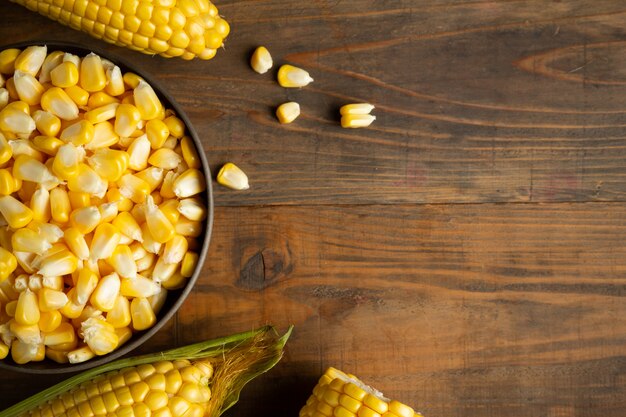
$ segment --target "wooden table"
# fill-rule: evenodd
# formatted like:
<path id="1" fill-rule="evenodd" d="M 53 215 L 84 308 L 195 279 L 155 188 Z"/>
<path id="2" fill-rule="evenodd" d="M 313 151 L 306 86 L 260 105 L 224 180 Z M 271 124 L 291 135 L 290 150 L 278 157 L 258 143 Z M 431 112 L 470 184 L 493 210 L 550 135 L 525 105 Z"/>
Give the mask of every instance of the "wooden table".
<path id="1" fill-rule="evenodd" d="M 450 0 L 220 1 L 217 5 L 233 27 L 225 48 L 212 62 L 170 60 L 142 55 L 99 42 L 4 1 L 0 6 L 0 38 L 4 43 L 48 39 L 79 42 L 127 58 L 162 82 L 187 112 L 199 132 L 213 170 L 232 160 L 249 174 L 252 189 L 241 193 L 215 185 L 215 224 L 209 255 L 196 289 L 175 318 L 139 351 L 146 353 L 273 323 L 281 329 L 296 325 L 283 360 L 275 369 L 250 384 L 229 416 L 296 416 L 325 367 L 334 366 L 355 374 L 393 398 L 413 405 L 427 416 L 620 416 L 626 415 L 626 133 L 626 9 L 621 1 L 454 1 Z M 275 70 L 261 77 L 246 64 L 252 50 L 259 44 L 269 47 L 277 64 L 289 62 L 309 70 L 316 82 L 301 90 L 283 89 L 275 83 Z M 60 376 L 37 377 L 5 372 L 0 375 L 0 406 L 4 407 L 64 378 Z M 369 129 L 347 130 L 338 127 L 338 108 L 347 102 L 375 103 L 377 120 Z M 279 103 L 299 101 L 304 114 L 292 125 L 279 126 L 272 112 Z"/>

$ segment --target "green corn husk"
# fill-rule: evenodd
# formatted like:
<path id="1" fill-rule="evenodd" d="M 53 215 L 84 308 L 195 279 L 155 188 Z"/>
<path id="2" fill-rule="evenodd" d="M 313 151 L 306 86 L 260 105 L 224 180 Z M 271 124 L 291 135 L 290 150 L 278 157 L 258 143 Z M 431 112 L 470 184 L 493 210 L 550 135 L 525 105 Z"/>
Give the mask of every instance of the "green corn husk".
<path id="1" fill-rule="evenodd" d="M 204 416 L 209 417 L 218 417 L 238 401 L 241 390 L 249 381 L 270 369 L 279 362 L 283 354 L 283 349 L 294 327 L 292 326 L 280 337 L 272 326 L 266 326 L 259 329 L 169 350 L 164 352 L 122 359 L 88 370 L 55 385 L 1 412 L 0 417 L 16 417 L 26 415 L 38 407 L 84 383 L 109 372 L 114 373 L 125 368 L 162 361 L 186 360 L 209 360 L 214 367 L 214 375 L 209 384 L 212 396 Z"/>

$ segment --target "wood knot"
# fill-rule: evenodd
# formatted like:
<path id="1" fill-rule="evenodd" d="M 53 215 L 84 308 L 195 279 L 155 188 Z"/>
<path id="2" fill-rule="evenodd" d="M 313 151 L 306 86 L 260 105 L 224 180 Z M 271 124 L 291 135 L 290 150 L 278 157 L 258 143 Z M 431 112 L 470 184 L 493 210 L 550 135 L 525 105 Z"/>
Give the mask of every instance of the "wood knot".
<path id="1" fill-rule="evenodd" d="M 290 261 L 290 257 L 269 248 L 264 248 L 250 256 L 242 268 L 238 279 L 236 282 L 236 286 L 242 289 L 255 291 L 259 291 L 277 283 L 282 278 L 292 272 L 293 266 Z"/>

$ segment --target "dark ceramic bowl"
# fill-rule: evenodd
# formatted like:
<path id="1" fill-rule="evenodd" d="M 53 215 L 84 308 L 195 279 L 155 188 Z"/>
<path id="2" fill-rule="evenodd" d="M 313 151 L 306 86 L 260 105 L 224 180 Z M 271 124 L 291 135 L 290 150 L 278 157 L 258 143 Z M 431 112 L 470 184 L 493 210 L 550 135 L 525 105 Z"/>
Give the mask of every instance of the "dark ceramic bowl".
<path id="1" fill-rule="evenodd" d="M 35 374 L 51 374 L 83 371 L 106 363 L 125 355 L 141 345 L 161 329 L 175 314 L 190 293 L 198 278 L 206 258 L 210 240 L 213 220 L 213 201 L 210 169 L 200 141 L 198 135 L 186 114 L 167 91 L 149 75 L 123 60 L 94 48 L 86 48 L 75 44 L 60 42 L 31 42 L 12 44 L 0 47 L 0 51 L 10 48 L 18 48 L 22 49 L 32 45 L 47 45 L 48 53 L 58 50 L 75 54 L 81 57 L 93 52 L 119 66 L 123 73 L 130 71 L 139 75 L 150 84 L 159 97 L 165 107 L 174 110 L 177 116 L 185 122 L 187 135 L 191 137 L 199 154 L 207 186 L 203 196 L 207 204 L 207 217 L 204 222 L 204 228 L 202 234 L 198 237 L 200 245 L 198 266 L 183 288 L 169 291 L 165 304 L 157 316 L 157 321 L 153 327 L 144 331 L 135 333 L 132 338 L 118 349 L 106 355 L 97 356 L 90 360 L 79 364 L 59 364 L 49 359 L 39 362 L 32 362 L 22 365 L 16 364 L 9 356 L 0 362 L 0 368 L 19 372 Z"/>

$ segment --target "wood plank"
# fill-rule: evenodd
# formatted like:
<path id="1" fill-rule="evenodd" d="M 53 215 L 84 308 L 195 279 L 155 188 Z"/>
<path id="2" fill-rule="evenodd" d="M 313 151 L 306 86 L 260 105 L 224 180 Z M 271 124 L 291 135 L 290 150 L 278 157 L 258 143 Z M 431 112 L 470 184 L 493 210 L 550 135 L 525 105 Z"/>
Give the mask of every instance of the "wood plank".
<path id="1" fill-rule="evenodd" d="M 626 305 L 623 301 L 626 285 L 626 208 L 619 204 L 589 203 L 585 204 L 517 204 L 370 206 L 354 207 L 328 206 L 241 208 L 218 208 L 211 252 L 197 286 L 173 322 L 136 353 L 153 351 L 273 323 L 283 330 L 291 323 L 296 326 L 284 360 L 272 371 L 247 387 L 241 404 L 227 415 L 295 415 L 326 366 L 335 366 L 355 374 L 389 396 L 414 405 L 428 416 L 446 415 L 463 416 L 623 416 L 626 409 Z M 62 377 L 36 378 L 10 373 L 0 374 L 0 408 Z"/>
<path id="2" fill-rule="evenodd" d="M 55 38 L 100 47 L 131 60 L 160 80 L 186 109 L 202 137 L 211 165 L 216 169 L 226 161 L 234 161 L 249 174 L 253 189 L 241 194 L 218 188 L 216 203 L 221 205 L 358 203 L 363 204 L 412 203 L 491 202 L 624 201 L 626 188 L 626 153 L 623 115 L 626 110 L 623 27 L 624 5 L 613 0 L 553 2 L 523 1 L 490 2 L 412 1 L 379 2 L 358 0 L 348 2 L 250 1 L 223 1 L 218 2 L 221 13 L 230 20 L 234 29 L 225 49 L 211 62 L 167 60 L 109 46 L 51 22 L 13 4 L 3 4 L 0 19 L 0 38 L 6 43 L 19 40 Z M 268 45 L 278 63 L 290 62 L 309 69 L 316 82 L 303 90 L 283 90 L 273 80 L 273 74 L 258 76 L 246 64 L 250 52 L 258 44 Z M 377 105 L 377 122 L 369 129 L 353 131 L 338 128 L 337 108 L 350 101 L 370 101 Z M 303 115 L 294 125 L 278 126 L 271 109 L 289 99 L 302 104 Z"/>

